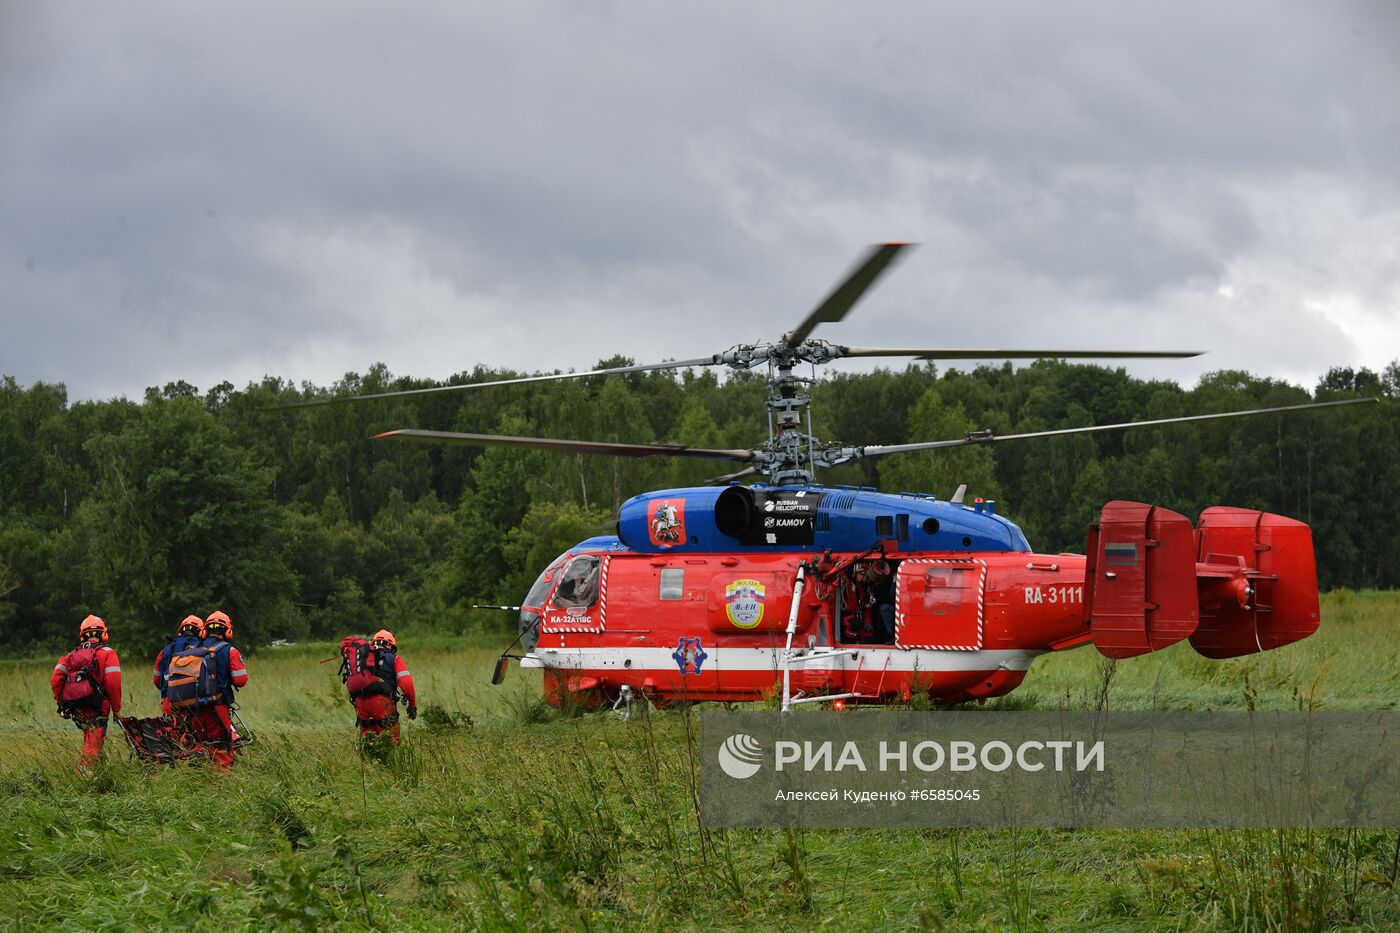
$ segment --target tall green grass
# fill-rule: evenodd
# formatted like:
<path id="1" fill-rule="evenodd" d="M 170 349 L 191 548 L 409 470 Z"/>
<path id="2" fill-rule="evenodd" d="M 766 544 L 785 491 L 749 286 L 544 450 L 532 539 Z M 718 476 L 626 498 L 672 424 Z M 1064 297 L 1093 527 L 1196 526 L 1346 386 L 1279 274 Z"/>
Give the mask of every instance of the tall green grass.
<path id="1" fill-rule="evenodd" d="M 442 643 L 402 646 L 418 683 L 422 716 L 404 727 L 405 744 L 378 758 L 360 755 L 353 717 L 325 645 L 263 650 L 249 659 L 252 681 L 239 700 L 258 741 L 227 776 L 196 767 L 153 768 L 130 760 L 118 734 L 110 736 L 106 763 L 90 778 L 76 775 L 77 731 L 53 715 L 44 662 L 0 662 L 0 925 L 212 929 L 256 924 L 278 927 L 542 929 L 824 927 L 835 929 L 1394 929 L 1400 926 L 1400 900 L 1393 883 L 1395 831 L 704 831 L 696 823 L 694 710 L 648 711 L 627 722 L 609 714 L 562 714 L 538 703 L 539 679 L 513 670 L 504 687 L 490 687 L 491 649 Z M 1204 662 L 1182 647 L 1108 667 L 1090 648 L 1038 660 L 1021 689 L 990 708 L 1392 708 L 1400 696 L 1400 595 L 1340 592 L 1325 599 L 1323 628 L 1316 637 L 1285 649 L 1228 662 Z M 158 704 L 142 659 L 125 657 L 129 711 L 153 715 Z"/>

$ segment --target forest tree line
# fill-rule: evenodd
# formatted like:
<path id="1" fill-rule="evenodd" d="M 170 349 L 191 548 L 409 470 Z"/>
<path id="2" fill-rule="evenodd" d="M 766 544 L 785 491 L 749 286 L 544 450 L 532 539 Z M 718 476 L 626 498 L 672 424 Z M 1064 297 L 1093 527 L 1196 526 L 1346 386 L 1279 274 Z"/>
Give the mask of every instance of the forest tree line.
<path id="1" fill-rule="evenodd" d="M 520 385 L 286 411 L 274 406 L 303 399 L 482 381 L 516 375 L 480 368 L 440 383 L 398 376 L 379 365 L 326 388 L 269 378 L 238 390 L 228 382 L 204 391 L 182 382 L 148 390 L 143 399 L 69 402 L 64 386 L 0 379 L 0 653 L 11 657 L 66 645 L 89 611 L 109 620 L 123 645 L 146 648 L 164 640 L 185 614 L 221 608 L 233 615 L 241 644 L 317 638 L 380 628 L 457 632 L 508 623 L 506 616 L 469 609 L 476 602 L 516 603 L 548 560 L 584 537 L 611 531 L 619 503 L 644 490 L 696 484 L 732 468 L 719 461 L 632 459 L 368 440 L 379 432 L 404 427 L 625 442 L 667 441 L 707 447 L 751 447 L 764 441 L 766 384 L 761 373 L 661 372 Z M 1164 505 L 1194 518 L 1209 504 L 1254 507 L 1302 519 L 1313 526 L 1323 587 L 1400 587 L 1400 370 L 1331 369 L 1312 391 L 1235 370 L 1208 374 L 1193 388 L 1135 378 L 1118 369 L 1043 360 L 1031 366 L 939 371 L 931 365 L 828 376 L 812 387 L 814 428 L 820 438 L 860 445 L 956 438 L 979 428 L 1006 434 L 1362 396 L 1382 396 L 1381 405 L 1024 441 L 863 461 L 823 473 L 818 481 L 950 496 L 961 482 L 1020 525 L 1037 551 L 1083 551 L 1086 527 L 1109 498 L 1134 499 Z"/>

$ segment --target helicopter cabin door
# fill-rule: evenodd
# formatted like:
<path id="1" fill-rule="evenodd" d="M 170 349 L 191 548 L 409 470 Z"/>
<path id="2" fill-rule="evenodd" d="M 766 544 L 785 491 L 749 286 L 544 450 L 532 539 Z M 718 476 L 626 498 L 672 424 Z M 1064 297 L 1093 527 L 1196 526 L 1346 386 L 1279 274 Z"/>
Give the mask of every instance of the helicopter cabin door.
<path id="1" fill-rule="evenodd" d="M 895 620 L 895 639 L 897 647 L 941 650 L 980 650 L 983 642 L 986 565 L 981 561 L 966 559 L 908 559 L 901 562 L 897 570 Z"/>
<path id="2" fill-rule="evenodd" d="M 561 569 L 553 595 L 543 608 L 542 631 L 548 634 L 561 633 L 600 633 L 604 630 L 609 556 L 595 553 L 584 553 L 573 556 Z"/>

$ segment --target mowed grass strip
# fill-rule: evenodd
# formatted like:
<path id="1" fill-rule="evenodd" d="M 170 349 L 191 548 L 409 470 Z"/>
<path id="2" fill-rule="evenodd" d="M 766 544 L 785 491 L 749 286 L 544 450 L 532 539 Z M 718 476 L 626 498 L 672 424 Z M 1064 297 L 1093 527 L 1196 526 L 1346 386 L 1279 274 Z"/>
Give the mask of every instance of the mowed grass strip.
<path id="1" fill-rule="evenodd" d="M 197 767 L 155 768 L 130 761 L 119 733 L 109 736 L 107 763 L 89 779 L 74 773 L 78 731 L 53 715 L 46 682 L 52 661 L 0 661 L 0 924 L 16 928 L 217 928 L 254 923 L 276 927 L 542 929 L 824 927 L 835 929 L 1394 929 L 1400 926 L 1400 897 L 1392 886 L 1396 831 L 700 831 L 692 792 L 695 723 L 690 710 L 659 711 L 626 723 L 609 714 L 560 715 L 540 705 L 538 677 L 512 671 L 503 687 L 488 685 L 494 650 L 404 637 L 404 650 L 420 689 L 421 720 L 405 726 L 405 746 L 379 756 L 361 756 L 335 663 L 317 664 L 333 645 L 262 650 L 248 659 L 253 681 L 240 697 L 244 718 L 259 738 L 230 775 Z M 1111 709 L 1388 709 L 1400 699 L 1400 594 L 1342 591 L 1325 597 L 1322 631 L 1298 645 L 1230 662 L 1205 661 L 1184 645 L 1116 665 L 1107 681 Z M 988 707 L 1056 709 L 1093 706 L 1104 688 L 1106 663 L 1090 648 L 1038 660 L 1020 691 Z M 130 712 L 152 716 L 159 706 L 142 658 L 124 657 Z"/>

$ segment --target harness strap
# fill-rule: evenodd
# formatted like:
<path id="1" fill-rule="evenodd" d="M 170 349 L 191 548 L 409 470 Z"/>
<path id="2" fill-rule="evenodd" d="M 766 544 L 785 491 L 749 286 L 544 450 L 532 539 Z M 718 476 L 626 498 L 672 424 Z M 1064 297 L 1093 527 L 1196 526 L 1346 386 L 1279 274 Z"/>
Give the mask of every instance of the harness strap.
<path id="1" fill-rule="evenodd" d="M 76 727 L 85 730 L 96 728 L 106 729 L 108 725 L 108 717 L 102 715 L 90 717 L 75 715 L 71 712 L 66 712 L 61 714 L 72 721 Z"/>

